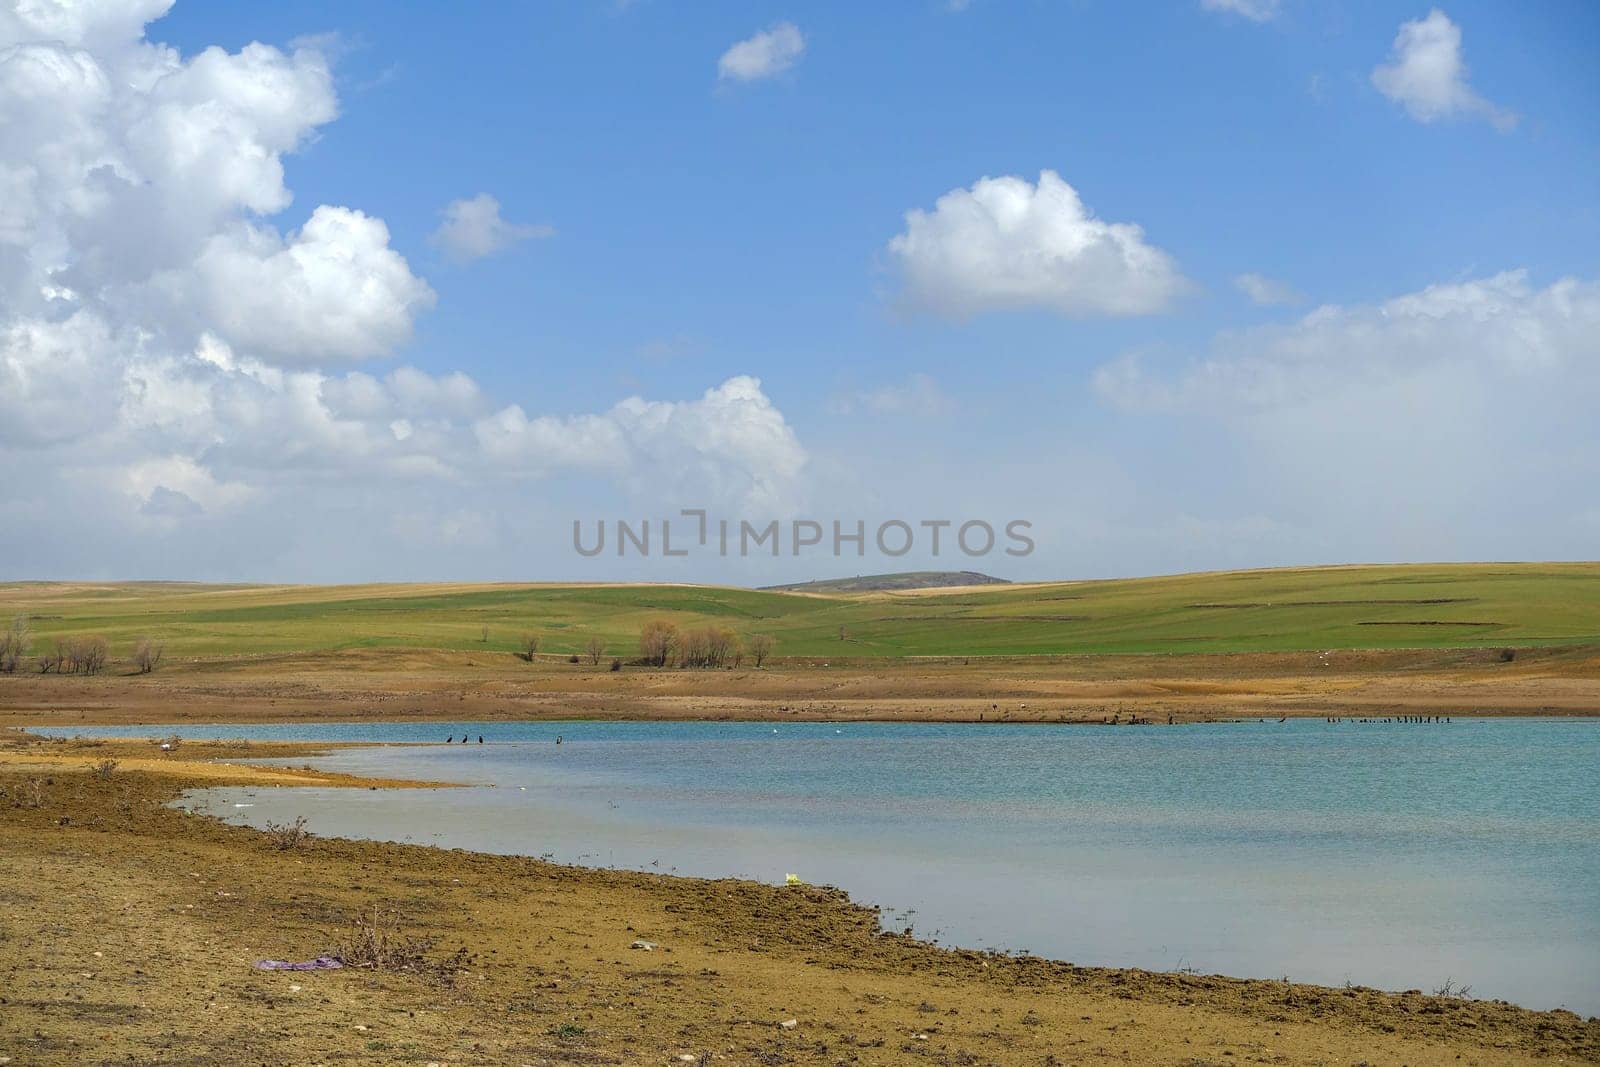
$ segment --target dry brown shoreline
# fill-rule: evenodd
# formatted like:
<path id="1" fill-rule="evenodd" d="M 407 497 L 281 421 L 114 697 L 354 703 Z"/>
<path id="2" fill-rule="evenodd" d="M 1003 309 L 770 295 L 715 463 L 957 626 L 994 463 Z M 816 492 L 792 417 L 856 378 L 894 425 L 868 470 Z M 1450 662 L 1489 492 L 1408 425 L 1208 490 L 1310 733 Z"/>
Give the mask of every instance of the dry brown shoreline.
<path id="1" fill-rule="evenodd" d="M 1600 1062 L 1600 1021 L 1455 998 L 1113 969 L 949 950 L 878 932 L 875 915 L 831 891 L 562 867 L 534 860 L 414 846 L 325 839 L 280 852 L 265 835 L 165 807 L 182 789 L 220 783 L 382 785 L 347 776 L 227 763 L 242 756 L 295 759 L 328 746 L 183 743 L 177 757 L 152 755 L 148 742 L 33 742 L 12 738 L 0 746 L 0 843 L 7 858 L 0 884 L 5 920 L 0 946 L 0 1052 L 18 1063 L 670 1063 L 685 1055 L 705 1063 L 1057 1064 L 1108 1061 L 1160 1064 L 1391 1062 L 1413 1064 Z M 376 907 L 400 914 L 411 929 L 440 938 L 437 954 L 461 945 L 477 957 L 451 988 L 418 974 L 355 970 L 302 974 L 255 971 L 255 958 L 305 959 L 326 951 L 355 914 Z M 92 767 L 106 757 L 122 761 L 103 779 Z"/>
<path id="2" fill-rule="evenodd" d="M 702 671 L 626 667 L 619 672 L 548 656 L 531 665 L 509 654 L 376 649 L 173 662 L 154 674 L 85 677 L 27 674 L 0 676 L 0 725 L 311 721 L 490 720 L 578 718 L 933 721 L 1094 722 L 1136 716 L 1164 721 L 1266 716 L 1517 715 L 1600 715 L 1600 647 L 1521 649 L 1511 663 L 1484 649 L 1157 656 L 1093 656 L 947 660 L 839 661 L 786 660 L 762 669 Z"/>

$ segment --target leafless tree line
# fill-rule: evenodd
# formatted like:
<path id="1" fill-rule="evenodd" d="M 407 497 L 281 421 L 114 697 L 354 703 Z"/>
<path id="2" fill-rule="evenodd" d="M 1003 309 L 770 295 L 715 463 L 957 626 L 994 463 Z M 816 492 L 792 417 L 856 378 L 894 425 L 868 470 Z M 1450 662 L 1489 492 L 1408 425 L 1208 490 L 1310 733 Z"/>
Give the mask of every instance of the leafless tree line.
<path id="1" fill-rule="evenodd" d="M 758 668 L 769 657 L 774 642 L 770 636 L 759 634 L 750 636 L 748 646 L 743 638 L 730 628 L 712 625 L 684 630 L 668 620 L 652 620 L 641 627 L 639 645 L 641 661 L 647 665 L 659 667 L 672 666 L 703 669 L 742 666 L 747 654 Z"/>
<path id="2" fill-rule="evenodd" d="M 103 636 L 69 635 L 55 638 L 36 655 L 35 662 L 40 673 L 75 674 L 98 674 L 107 667 L 110 657 L 109 644 Z M 27 615 L 18 615 L 0 636 L 0 673 L 13 673 L 19 669 L 34 645 Z M 151 637 L 141 637 L 136 642 L 130 658 L 139 673 L 150 673 L 158 667 L 163 657 L 164 645 Z"/>

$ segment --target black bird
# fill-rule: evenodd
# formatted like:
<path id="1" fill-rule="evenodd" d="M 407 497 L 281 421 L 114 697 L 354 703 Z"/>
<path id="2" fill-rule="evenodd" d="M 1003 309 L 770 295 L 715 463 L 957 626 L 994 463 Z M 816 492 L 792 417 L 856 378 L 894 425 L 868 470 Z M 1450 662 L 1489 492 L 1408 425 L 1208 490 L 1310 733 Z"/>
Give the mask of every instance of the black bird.
<path id="1" fill-rule="evenodd" d="M 478 742 L 480 745 L 484 743 L 484 739 L 482 735 L 479 735 Z"/>
<path id="2" fill-rule="evenodd" d="M 454 738 L 452 734 L 451 736 L 447 738 L 447 744 L 454 743 Z"/>

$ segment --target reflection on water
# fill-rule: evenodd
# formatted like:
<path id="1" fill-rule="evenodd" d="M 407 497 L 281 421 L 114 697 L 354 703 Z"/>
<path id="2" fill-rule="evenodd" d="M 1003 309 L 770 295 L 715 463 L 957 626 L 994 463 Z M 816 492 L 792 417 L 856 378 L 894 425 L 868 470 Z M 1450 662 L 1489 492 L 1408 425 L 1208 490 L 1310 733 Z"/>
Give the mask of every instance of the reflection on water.
<path id="1" fill-rule="evenodd" d="M 257 825 L 305 814 L 316 832 L 549 856 L 557 861 L 777 881 L 791 871 L 885 906 L 885 921 L 946 943 L 1027 951 L 1088 963 L 1432 990 L 1448 979 L 1530 1006 L 1600 1012 L 1600 729 L 1596 720 L 1457 720 L 1449 725 L 1335 724 L 1316 720 L 1131 728 L 929 724 L 525 723 L 320 724 L 182 729 L 189 736 L 436 742 L 483 733 L 489 744 L 352 749 L 314 762 L 343 771 L 477 783 L 461 790 L 379 792 L 321 789 L 212 789 L 190 798 L 220 816 Z M 86 733 L 156 735 L 159 727 Z"/>

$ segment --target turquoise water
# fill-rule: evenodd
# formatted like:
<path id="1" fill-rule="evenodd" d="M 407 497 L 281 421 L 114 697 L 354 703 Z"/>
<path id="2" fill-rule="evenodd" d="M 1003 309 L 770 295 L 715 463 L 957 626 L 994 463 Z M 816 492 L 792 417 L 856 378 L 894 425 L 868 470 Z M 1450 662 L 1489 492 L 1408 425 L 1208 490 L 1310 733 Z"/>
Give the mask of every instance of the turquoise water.
<path id="1" fill-rule="evenodd" d="M 950 944 L 1031 952 L 1086 963 L 1432 990 L 1446 980 L 1532 1007 L 1600 1011 L 1600 720 L 1458 719 L 1449 725 L 1328 723 L 1318 720 L 1133 728 L 950 724 L 556 723 L 293 724 L 171 728 L 188 736 L 426 743 L 344 751 L 312 762 L 334 769 L 472 783 L 465 790 L 382 792 L 323 789 L 212 789 L 189 799 L 215 814 L 256 825 L 304 814 L 317 832 L 546 856 L 562 862 L 778 881 L 787 873 L 847 888 L 855 899 L 885 906 L 885 924 Z M 168 727 L 84 730 L 82 734 L 158 736 Z M 467 732 L 472 745 L 437 744 Z"/>

